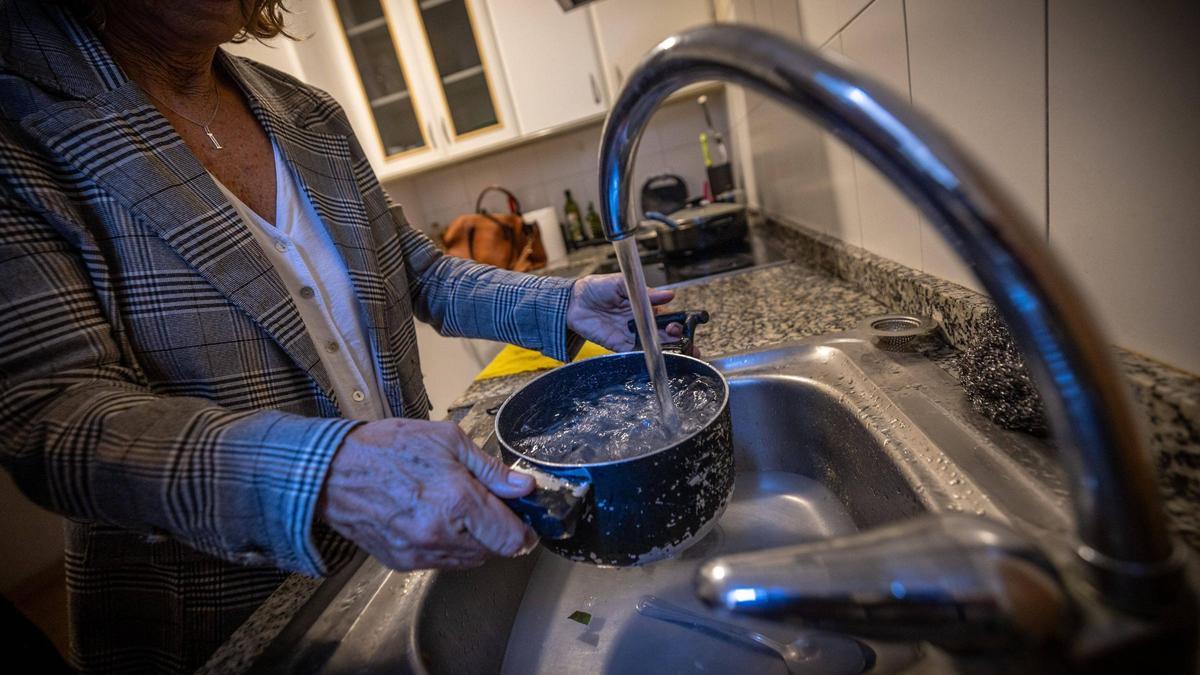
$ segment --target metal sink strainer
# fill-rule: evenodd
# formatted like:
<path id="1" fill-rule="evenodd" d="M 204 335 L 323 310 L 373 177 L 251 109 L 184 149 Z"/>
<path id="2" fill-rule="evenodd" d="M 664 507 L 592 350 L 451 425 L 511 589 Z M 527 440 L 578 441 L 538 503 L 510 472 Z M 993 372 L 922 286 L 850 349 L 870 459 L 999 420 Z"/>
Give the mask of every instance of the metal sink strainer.
<path id="1" fill-rule="evenodd" d="M 917 339 L 933 334 L 937 329 L 937 324 L 932 318 L 900 314 L 889 314 L 867 317 L 861 322 L 860 329 L 872 338 L 876 345 L 884 349 L 899 351 L 909 349 Z"/>

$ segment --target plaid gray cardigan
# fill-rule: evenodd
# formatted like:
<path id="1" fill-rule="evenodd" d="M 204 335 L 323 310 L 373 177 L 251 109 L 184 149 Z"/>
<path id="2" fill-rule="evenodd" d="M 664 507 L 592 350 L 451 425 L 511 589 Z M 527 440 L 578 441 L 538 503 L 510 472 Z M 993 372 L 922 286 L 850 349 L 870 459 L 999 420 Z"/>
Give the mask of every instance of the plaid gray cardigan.
<path id="1" fill-rule="evenodd" d="M 135 83 L 127 79 L 90 30 L 50 2 L 6 0 L 0 4 L 0 459 L 29 498 L 69 517 L 67 549 L 73 660 L 82 670 L 189 670 L 196 667 L 292 571 L 321 576 L 350 555 L 351 545 L 314 520 L 315 503 L 332 454 L 354 423 L 341 418 L 328 376 L 283 284 L 214 182 Z M 418 418 L 428 413 L 412 320 L 414 314 L 446 334 L 508 341 L 566 358 L 565 314 L 571 282 L 511 273 L 443 256 L 388 203 L 341 109 L 328 96 L 275 70 L 222 53 L 220 63 L 240 85 L 256 117 L 279 148 L 332 236 L 365 309 L 371 345 L 391 409 Z"/>

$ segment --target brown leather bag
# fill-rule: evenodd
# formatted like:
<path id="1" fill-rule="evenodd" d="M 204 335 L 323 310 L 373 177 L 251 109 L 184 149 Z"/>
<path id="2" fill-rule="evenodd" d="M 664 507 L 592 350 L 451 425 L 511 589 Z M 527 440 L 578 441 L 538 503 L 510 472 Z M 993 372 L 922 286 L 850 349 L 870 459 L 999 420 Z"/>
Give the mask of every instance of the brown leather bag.
<path id="1" fill-rule="evenodd" d="M 518 200 L 510 191 L 498 186 L 489 186 L 479 194 L 475 207 L 476 213 L 459 217 L 452 221 L 442 238 L 449 255 L 471 259 L 506 269 L 522 272 L 545 267 L 547 258 L 537 225 L 525 222 L 522 217 Z M 485 195 L 492 191 L 499 191 L 507 195 L 510 214 L 492 214 L 482 207 L 482 201 Z"/>

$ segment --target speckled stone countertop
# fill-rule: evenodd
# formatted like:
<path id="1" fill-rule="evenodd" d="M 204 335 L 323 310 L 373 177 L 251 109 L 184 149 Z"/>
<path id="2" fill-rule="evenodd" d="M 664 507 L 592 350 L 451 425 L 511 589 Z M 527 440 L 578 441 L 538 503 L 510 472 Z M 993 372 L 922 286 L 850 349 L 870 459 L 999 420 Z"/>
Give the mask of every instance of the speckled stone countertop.
<path id="1" fill-rule="evenodd" d="M 672 307 L 683 309 L 703 309 L 710 313 L 711 321 L 698 327 L 696 344 L 705 356 L 714 356 L 852 328 L 865 316 L 887 312 L 882 305 L 846 283 L 802 264 L 787 262 L 678 287 Z M 523 373 L 475 382 L 449 406 L 451 410 L 473 405 L 481 400 L 509 393 L 540 373 Z"/>
<path id="2" fill-rule="evenodd" d="M 967 349 L 980 338 L 993 309 L 987 298 L 957 285 L 926 275 L 804 228 L 770 222 L 757 224 L 758 233 L 785 254 L 790 261 L 678 286 L 674 307 L 709 310 L 713 320 L 697 329 L 697 345 L 707 357 L 853 328 L 866 316 L 890 312 L 904 312 L 933 316 L 941 326 L 944 343 L 923 352 L 957 378 L 960 362 L 958 349 Z M 1200 500 L 1200 379 L 1132 353 L 1117 349 L 1118 361 L 1130 377 L 1135 399 L 1146 412 L 1167 509 L 1176 533 L 1194 548 L 1200 548 L 1200 518 L 1196 517 Z M 203 672 L 244 672 L 319 586 L 319 581 L 293 574 L 210 659 Z M 485 412 L 539 373 L 528 373 L 475 382 L 450 407 L 450 417 L 481 444 L 491 432 L 492 418 Z M 608 254 L 605 246 L 573 252 L 567 261 L 542 273 L 573 277 L 589 273 Z"/>

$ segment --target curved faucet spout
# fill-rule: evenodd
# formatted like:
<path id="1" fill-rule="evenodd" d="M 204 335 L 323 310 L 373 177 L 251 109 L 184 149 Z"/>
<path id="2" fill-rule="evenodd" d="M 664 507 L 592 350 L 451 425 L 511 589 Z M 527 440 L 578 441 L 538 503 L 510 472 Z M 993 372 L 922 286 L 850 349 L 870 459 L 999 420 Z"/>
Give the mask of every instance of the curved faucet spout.
<path id="1" fill-rule="evenodd" d="M 672 92 L 697 81 L 724 80 L 758 91 L 800 112 L 843 140 L 886 175 L 907 194 L 971 266 L 999 308 L 1038 382 L 1069 476 L 1079 540 L 1077 550 L 1110 605 L 1147 614 L 1182 588 L 1181 555 L 1169 536 L 1143 432 L 1128 403 L 1127 386 L 1112 364 L 1109 345 L 1090 317 L 1083 300 L 1049 250 L 1043 237 L 992 179 L 928 119 L 883 86 L 771 33 L 743 26 L 714 24 L 670 37 L 657 46 L 630 77 L 605 124 L 601 149 L 601 216 L 609 240 L 630 236 L 638 222 L 630 211 L 630 177 L 640 135 L 655 108 Z"/>

